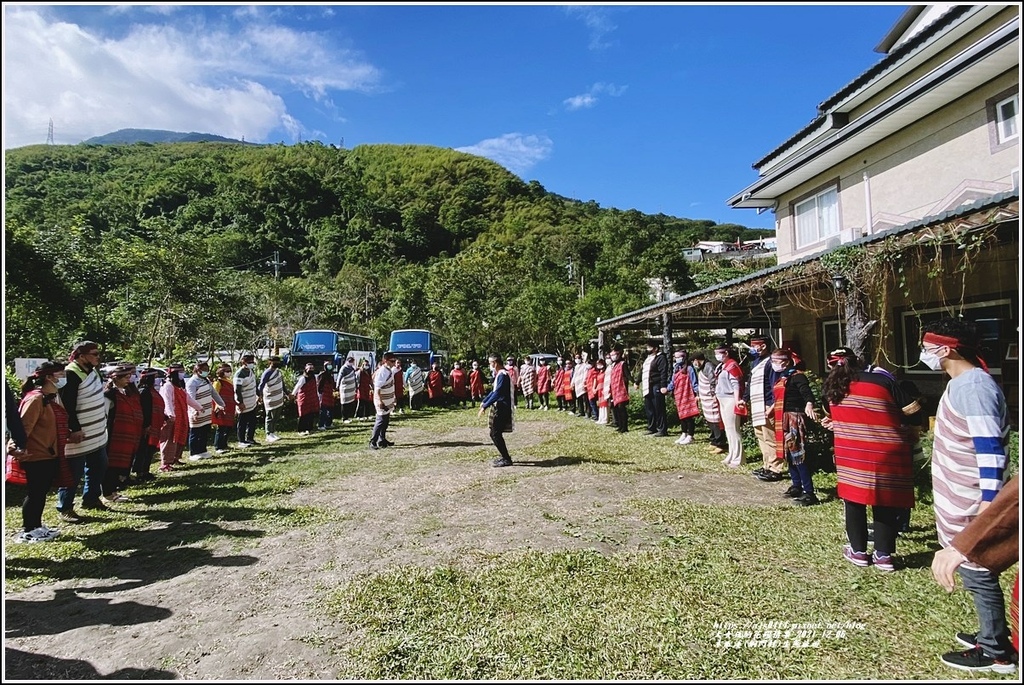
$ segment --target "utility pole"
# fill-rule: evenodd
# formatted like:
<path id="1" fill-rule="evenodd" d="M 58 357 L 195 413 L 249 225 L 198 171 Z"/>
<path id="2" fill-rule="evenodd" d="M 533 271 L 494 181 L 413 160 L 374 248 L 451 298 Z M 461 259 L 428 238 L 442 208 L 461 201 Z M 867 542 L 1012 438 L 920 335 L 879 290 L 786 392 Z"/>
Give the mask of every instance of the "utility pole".
<path id="1" fill-rule="evenodd" d="M 54 145 L 53 121 L 50 117 L 48 127 L 48 133 L 46 143 L 48 145 Z"/>
<path id="2" fill-rule="evenodd" d="M 286 266 L 288 264 L 284 261 L 281 261 L 280 258 L 279 251 L 274 251 L 274 259 L 265 263 L 269 266 L 274 266 L 275 280 L 279 280 L 280 267 Z"/>

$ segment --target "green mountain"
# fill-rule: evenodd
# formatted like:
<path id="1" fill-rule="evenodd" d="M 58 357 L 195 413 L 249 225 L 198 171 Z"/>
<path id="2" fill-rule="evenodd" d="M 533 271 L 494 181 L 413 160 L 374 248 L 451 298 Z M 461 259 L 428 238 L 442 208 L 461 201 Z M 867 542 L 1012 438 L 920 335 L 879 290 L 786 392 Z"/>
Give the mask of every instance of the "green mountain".
<path id="1" fill-rule="evenodd" d="M 242 143 L 244 142 L 212 134 L 192 132 L 186 133 L 162 130 L 136 129 L 129 128 L 98 136 L 87 139 L 83 144 L 104 145 L 147 143 L 202 142 L 219 142 Z"/>
<path id="2" fill-rule="evenodd" d="M 15 356 L 63 356 L 72 340 L 84 337 L 102 342 L 114 354 L 144 358 L 155 350 L 180 359 L 205 350 L 254 346 L 272 339 L 287 346 L 292 331 L 302 328 L 335 328 L 374 335 L 382 341 L 393 328 L 430 328 L 446 336 L 458 354 L 567 350 L 593 337 L 593 322 L 650 303 L 650 278 L 681 294 L 765 265 L 759 259 L 731 266 L 690 264 L 682 252 L 700 240 L 756 239 L 772 233 L 735 225 L 609 208 L 552 194 L 536 181 L 525 182 L 493 161 L 447 149 L 409 145 L 367 145 L 348 150 L 316 143 L 260 146 L 213 142 L 23 147 L 6 152 L 6 337 L 8 361 Z"/>

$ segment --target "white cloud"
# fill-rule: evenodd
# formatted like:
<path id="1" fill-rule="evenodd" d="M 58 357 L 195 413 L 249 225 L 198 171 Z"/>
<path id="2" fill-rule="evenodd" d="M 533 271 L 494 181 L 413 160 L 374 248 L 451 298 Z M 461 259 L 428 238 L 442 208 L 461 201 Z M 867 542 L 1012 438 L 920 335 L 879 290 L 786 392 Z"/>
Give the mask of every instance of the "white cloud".
<path id="1" fill-rule="evenodd" d="M 138 23 L 117 39 L 93 34 L 76 25 L 49 19 L 46 13 L 29 6 L 4 8 L 4 149 L 45 142 L 49 119 L 54 121 L 54 143 L 69 144 L 126 127 L 206 132 L 260 143 L 283 132 L 296 138 L 305 132 L 302 123 L 289 112 L 283 95 L 295 90 L 331 109 L 330 92 L 352 90 L 370 92 L 379 87 L 380 71 L 352 51 L 332 47 L 321 34 L 288 29 L 262 21 L 246 24 L 238 31 L 194 23 L 196 18 L 178 16 L 174 25 Z"/>
<path id="2" fill-rule="evenodd" d="M 522 175 L 538 163 L 548 158 L 552 152 L 553 144 L 552 140 L 545 135 L 530 135 L 519 133 L 508 133 L 499 137 L 484 140 L 470 146 L 455 148 L 459 151 L 488 158 L 500 164 L 518 175 Z"/>
<path id="3" fill-rule="evenodd" d="M 588 46 L 590 50 L 601 50 L 611 46 L 613 42 L 605 40 L 606 36 L 618 27 L 611 20 L 609 8 L 590 6 L 570 6 L 565 8 L 567 15 L 580 19 L 590 31 L 590 41 Z"/>
<path id="4" fill-rule="evenodd" d="M 563 103 L 568 111 L 574 111 L 595 106 L 599 100 L 598 95 L 605 94 L 615 97 L 622 95 L 626 91 L 627 86 L 618 87 L 613 84 L 607 84 L 599 82 L 592 85 L 588 92 L 565 99 Z"/>

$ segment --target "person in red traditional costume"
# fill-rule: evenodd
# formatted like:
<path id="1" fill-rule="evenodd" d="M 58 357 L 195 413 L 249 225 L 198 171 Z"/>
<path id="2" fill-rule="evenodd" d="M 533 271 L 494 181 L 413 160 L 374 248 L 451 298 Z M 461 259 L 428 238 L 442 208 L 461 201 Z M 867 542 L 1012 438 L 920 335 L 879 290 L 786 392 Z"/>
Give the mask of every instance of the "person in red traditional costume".
<path id="1" fill-rule="evenodd" d="M 484 396 L 484 383 L 483 372 L 480 370 L 478 361 L 473 361 L 471 365 L 471 370 L 469 376 L 470 391 L 471 399 L 474 405 L 482 400 Z"/>
<path id="2" fill-rule="evenodd" d="M 296 401 L 298 416 L 298 435 L 307 436 L 314 430 L 320 410 L 319 394 L 315 372 L 315 366 L 311 363 L 307 363 L 304 368 L 303 374 L 298 378 L 291 394 Z"/>
<path id="3" fill-rule="evenodd" d="M 615 345 L 609 355 L 610 365 L 606 371 L 611 377 L 609 389 L 609 397 L 614 418 L 615 428 L 618 433 L 624 433 L 628 432 L 629 375 L 625 368 L 625 363 L 623 357 L 623 349 L 622 345 Z"/>
<path id="4" fill-rule="evenodd" d="M 107 402 L 108 440 L 107 446 L 108 464 L 102 487 L 103 495 L 108 502 L 115 502 L 129 499 L 119 492 L 122 480 L 127 479 L 144 431 L 143 412 L 138 389 L 130 380 L 135 371 L 134 366 L 121 365 L 109 372 L 104 394 Z"/>
<path id="5" fill-rule="evenodd" d="M 671 378 L 667 388 L 672 395 L 675 402 L 677 415 L 680 421 L 681 435 L 676 444 L 684 445 L 692 443 L 695 430 L 695 419 L 699 412 L 697 398 L 698 379 L 694 368 L 690 365 L 687 352 L 681 348 L 673 352 L 673 369 Z"/>
<path id="6" fill-rule="evenodd" d="M 591 414 L 590 418 L 596 423 L 600 422 L 601 395 L 603 390 L 606 365 L 604 360 L 598 357 L 594 364 L 587 373 L 586 382 L 586 389 L 589 405 L 591 409 Z"/>
<path id="7" fill-rule="evenodd" d="M 470 401 L 470 394 L 469 379 L 460 362 L 455 362 L 450 376 L 450 382 L 453 402 L 458 403 L 461 408 L 465 408 Z"/>
<path id="8" fill-rule="evenodd" d="M 428 396 L 428 402 L 433 406 L 441 406 L 444 402 L 444 388 L 446 384 L 446 379 L 441 369 L 439 362 L 434 362 L 426 375 L 426 388 Z"/>
<path id="9" fill-rule="evenodd" d="M 557 411 L 562 412 L 567 410 L 567 405 L 564 394 L 565 390 L 565 360 L 559 359 L 557 363 L 557 368 L 555 371 L 552 384 L 556 397 Z"/>
<path id="10" fill-rule="evenodd" d="M 551 373 L 550 368 L 547 363 L 541 362 L 538 366 L 536 372 L 536 380 L 537 386 L 536 390 L 538 397 L 540 410 L 549 411 L 549 400 L 551 388 Z"/>
<path id="11" fill-rule="evenodd" d="M 573 381 L 574 365 L 573 361 L 567 357 L 561 371 L 562 375 L 560 383 L 564 408 L 563 410 L 574 415 L 576 406 Z"/>
<path id="12" fill-rule="evenodd" d="M 375 411 L 373 398 L 372 377 L 369 368 L 369 362 L 365 359 L 361 359 L 357 368 L 356 383 L 356 418 L 359 420 L 366 420 L 375 415 Z"/>
<path id="13" fill-rule="evenodd" d="M 178 362 L 166 368 L 167 380 L 159 389 L 165 405 L 164 410 L 167 417 L 160 435 L 161 472 L 166 473 L 171 471 L 173 467 L 184 463 L 181 457 L 189 436 L 189 421 L 188 412 L 190 408 L 197 411 L 202 410 L 202 405 L 194 399 L 185 391 L 184 366 Z"/>
<path id="14" fill-rule="evenodd" d="M 873 564 L 879 570 L 892 571 L 901 510 L 913 508 L 914 502 L 912 417 L 921 411 L 919 404 L 888 374 L 869 372 L 850 348 L 840 348 L 829 353 L 828 359 L 831 369 L 824 382 L 822 395 L 827 416 L 822 421 L 823 426 L 833 431 L 838 497 L 844 501 L 846 530 L 848 541 L 843 550 L 844 558 L 856 566 L 865 567 Z M 866 507 L 871 505 L 874 521 L 874 551 L 869 557 Z"/>
<path id="15" fill-rule="evenodd" d="M 215 454 L 223 454 L 228 451 L 229 433 L 234 431 L 237 407 L 234 386 L 232 382 L 232 369 L 229 363 L 221 363 L 216 369 L 216 377 L 213 383 L 213 391 L 219 394 L 223 402 L 223 408 L 215 406 L 213 410 L 212 422 L 215 428 L 214 439 Z"/>

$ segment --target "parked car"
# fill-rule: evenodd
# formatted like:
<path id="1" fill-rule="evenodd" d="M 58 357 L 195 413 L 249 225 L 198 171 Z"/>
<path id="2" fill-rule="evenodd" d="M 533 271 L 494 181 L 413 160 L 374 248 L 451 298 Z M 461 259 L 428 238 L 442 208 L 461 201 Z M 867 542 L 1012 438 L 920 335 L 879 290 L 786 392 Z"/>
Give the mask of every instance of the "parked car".
<path id="1" fill-rule="evenodd" d="M 549 364 L 558 360 L 560 356 L 549 353 L 535 353 L 533 354 L 527 355 L 527 359 L 529 359 L 534 367 L 543 364 Z"/>

